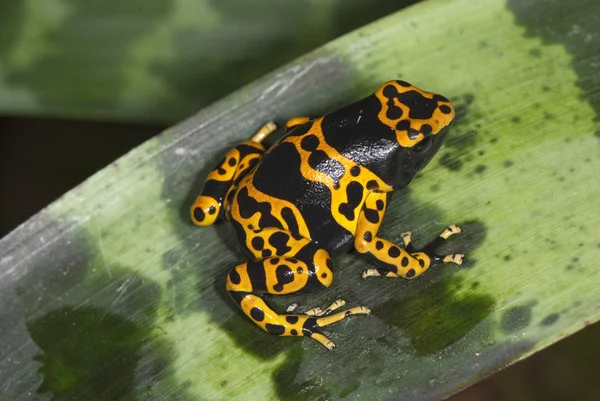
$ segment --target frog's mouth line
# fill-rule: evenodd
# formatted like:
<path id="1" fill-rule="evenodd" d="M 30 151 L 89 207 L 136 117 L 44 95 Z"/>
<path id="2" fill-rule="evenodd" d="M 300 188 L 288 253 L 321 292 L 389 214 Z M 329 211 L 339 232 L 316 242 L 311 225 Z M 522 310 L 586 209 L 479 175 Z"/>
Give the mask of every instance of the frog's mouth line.
<path id="1" fill-rule="evenodd" d="M 424 168 L 433 158 L 437 153 L 444 141 L 449 130 L 449 126 L 447 126 L 436 134 L 429 136 L 409 150 L 409 160 L 410 160 L 415 173 Z"/>

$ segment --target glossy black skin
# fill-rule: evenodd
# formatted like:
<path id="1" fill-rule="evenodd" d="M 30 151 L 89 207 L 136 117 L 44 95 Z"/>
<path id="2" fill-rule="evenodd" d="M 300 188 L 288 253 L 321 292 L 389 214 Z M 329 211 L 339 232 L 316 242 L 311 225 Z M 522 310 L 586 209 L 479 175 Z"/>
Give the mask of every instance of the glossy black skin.
<path id="1" fill-rule="evenodd" d="M 324 117 L 321 127 L 322 134 L 326 142 L 343 156 L 368 169 L 396 190 L 406 187 L 418 172 L 426 166 L 440 148 L 445 138 L 448 127 L 434 135 L 430 135 L 412 148 L 405 148 L 400 145 L 393 130 L 379 120 L 377 116 L 382 103 L 372 95 L 329 114 Z M 337 223 L 331 213 L 332 190 L 322 183 L 305 179 L 300 172 L 300 157 L 292 144 L 283 142 L 288 137 L 305 135 L 313 123 L 311 122 L 295 127 L 264 154 L 253 175 L 252 183 L 260 191 L 275 198 L 286 200 L 294 204 L 301 212 L 310 233 L 311 240 L 334 256 L 351 248 L 354 240 L 354 234 Z M 311 154 L 311 167 L 334 178 L 344 174 L 343 166 L 322 152 L 316 151 Z M 241 244 L 246 243 L 244 229 L 234 221 L 230 220 L 236 229 Z M 372 190 L 368 184 L 363 186 L 362 191 Z"/>

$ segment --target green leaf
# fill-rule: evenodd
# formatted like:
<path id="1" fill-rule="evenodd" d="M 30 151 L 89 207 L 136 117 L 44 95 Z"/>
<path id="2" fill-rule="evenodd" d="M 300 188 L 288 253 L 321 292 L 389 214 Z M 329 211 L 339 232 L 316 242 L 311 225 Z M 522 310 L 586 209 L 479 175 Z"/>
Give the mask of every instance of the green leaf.
<path id="1" fill-rule="evenodd" d="M 368 2 L 357 0 L 326 0 L 262 1 L 242 2 L 235 0 L 130 0 L 121 2 L 107 1 L 49 0 L 42 2 L 31 0 L 4 0 L 0 14 L 0 111 L 4 114 L 44 115 L 173 123 L 280 66 L 344 33 L 414 3 L 419 0 L 372 0 Z"/>
<path id="2" fill-rule="evenodd" d="M 596 265 L 600 255 L 598 202 L 600 86 L 600 26 L 592 17 L 599 10 L 595 1 L 487 0 L 426 1 L 343 37 L 209 107 L 126 155 L 61 198 L 0 242 L 0 274 L 3 353 L 0 364 L 0 379 L 6 399 L 37 393 L 39 398 L 116 399 L 432 399 L 446 396 L 598 320 L 600 275 Z M 319 307 L 341 296 L 351 305 L 369 305 L 374 314 L 332 326 L 328 333 L 339 348 L 329 353 L 312 340 L 271 337 L 261 332 L 239 313 L 224 291 L 224 274 L 243 258 L 230 229 L 223 224 L 201 229 L 190 224 L 188 210 L 206 175 L 230 145 L 249 137 L 264 121 L 300 115 L 317 115 L 365 95 L 388 79 L 401 78 L 451 98 L 457 107 L 458 119 L 446 145 L 407 190 L 397 193 L 386 215 L 382 235 L 399 243 L 402 230 L 413 230 L 416 245 L 424 244 L 449 223 L 460 223 L 465 234 L 451 241 L 450 249 L 467 253 L 470 262 L 462 268 L 448 266 L 432 270 L 418 280 L 360 279 L 360 273 L 371 263 L 351 252 L 336 259 L 336 281 L 330 289 L 303 296 L 272 297 L 279 311 L 292 302 Z"/>

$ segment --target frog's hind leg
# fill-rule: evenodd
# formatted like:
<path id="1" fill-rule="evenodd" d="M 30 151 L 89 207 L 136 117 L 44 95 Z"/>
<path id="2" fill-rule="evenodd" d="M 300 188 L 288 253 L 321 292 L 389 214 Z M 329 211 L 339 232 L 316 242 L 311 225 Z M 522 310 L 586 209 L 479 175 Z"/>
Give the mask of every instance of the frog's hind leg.
<path id="1" fill-rule="evenodd" d="M 197 197 L 194 203 L 191 207 L 191 216 L 194 223 L 201 226 L 207 226 L 213 224 L 219 217 L 223 217 L 223 206 L 227 196 L 246 173 L 252 169 L 260 159 L 265 151 L 265 147 L 262 143 L 269 135 L 276 131 L 277 127 L 272 121 L 262 126 L 250 140 L 241 143 L 229 151 L 226 155 L 208 175 L 201 195 Z"/>
<path id="2" fill-rule="evenodd" d="M 326 309 L 327 314 L 318 312 L 313 315 L 303 314 L 277 314 L 264 300 L 260 294 L 266 293 L 279 295 L 312 291 L 316 289 L 329 287 L 333 279 L 332 262 L 328 253 L 313 243 L 309 243 L 293 255 L 279 255 L 256 261 L 250 261 L 236 266 L 228 275 L 226 288 L 234 300 L 251 320 L 261 328 L 271 334 L 282 336 L 307 336 L 313 338 L 329 349 L 335 346 L 322 332 L 322 328 L 353 315 L 370 313 L 369 309 L 361 306 L 352 308 L 332 314 L 333 310 L 342 307 L 344 303 L 336 302 Z"/>
<path id="3" fill-rule="evenodd" d="M 355 307 L 332 315 L 320 317 L 312 316 L 304 314 L 278 314 L 269 307 L 262 297 L 252 293 L 234 292 L 230 291 L 231 296 L 241 308 L 244 313 L 258 326 L 270 334 L 281 336 L 307 336 L 317 341 L 330 350 L 334 348 L 335 344 L 322 333 L 322 328 L 340 321 L 352 315 L 365 314 L 369 314 L 371 310 L 363 306 Z"/>
<path id="4" fill-rule="evenodd" d="M 412 244 L 411 232 L 401 234 L 406 249 L 401 248 L 387 240 L 377 236 L 386 207 L 387 195 L 382 192 L 374 191 L 369 194 L 359 216 L 355 243 L 355 247 L 359 252 L 368 254 L 375 258 L 380 267 L 376 269 L 369 269 L 363 272 L 363 278 L 373 276 L 400 277 L 408 279 L 413 279 L 424 273 L 431 266 L 444 263 L 462 264 L 464 254 L 437 255 L 436 249 L 446 240 L 452 236 L 461 232 L 460 228 L 455 225 L 448 226 L 437 238 L 420 250 L 415 250 Z"/>

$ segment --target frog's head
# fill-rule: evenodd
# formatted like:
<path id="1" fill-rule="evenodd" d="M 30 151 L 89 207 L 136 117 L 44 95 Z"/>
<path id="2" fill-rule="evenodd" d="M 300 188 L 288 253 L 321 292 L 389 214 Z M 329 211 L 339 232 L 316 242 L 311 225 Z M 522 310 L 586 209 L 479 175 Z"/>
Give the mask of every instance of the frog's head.
<path id="1" fill-rule="evenodd" d="M 453 106 L 447 98 L 437 94 L 423 91 L 406 82 L 397 80 L 385 83 L 375 94 L 381 103 L 381 108 L 378 115 L 380 121 L 394 130 L 397 142 L 400 146 L 397 180 L 396 188 L 407 185 L 418 171 L 425 167 L 438 151 L 455 117 L 455 111 Z"/>

